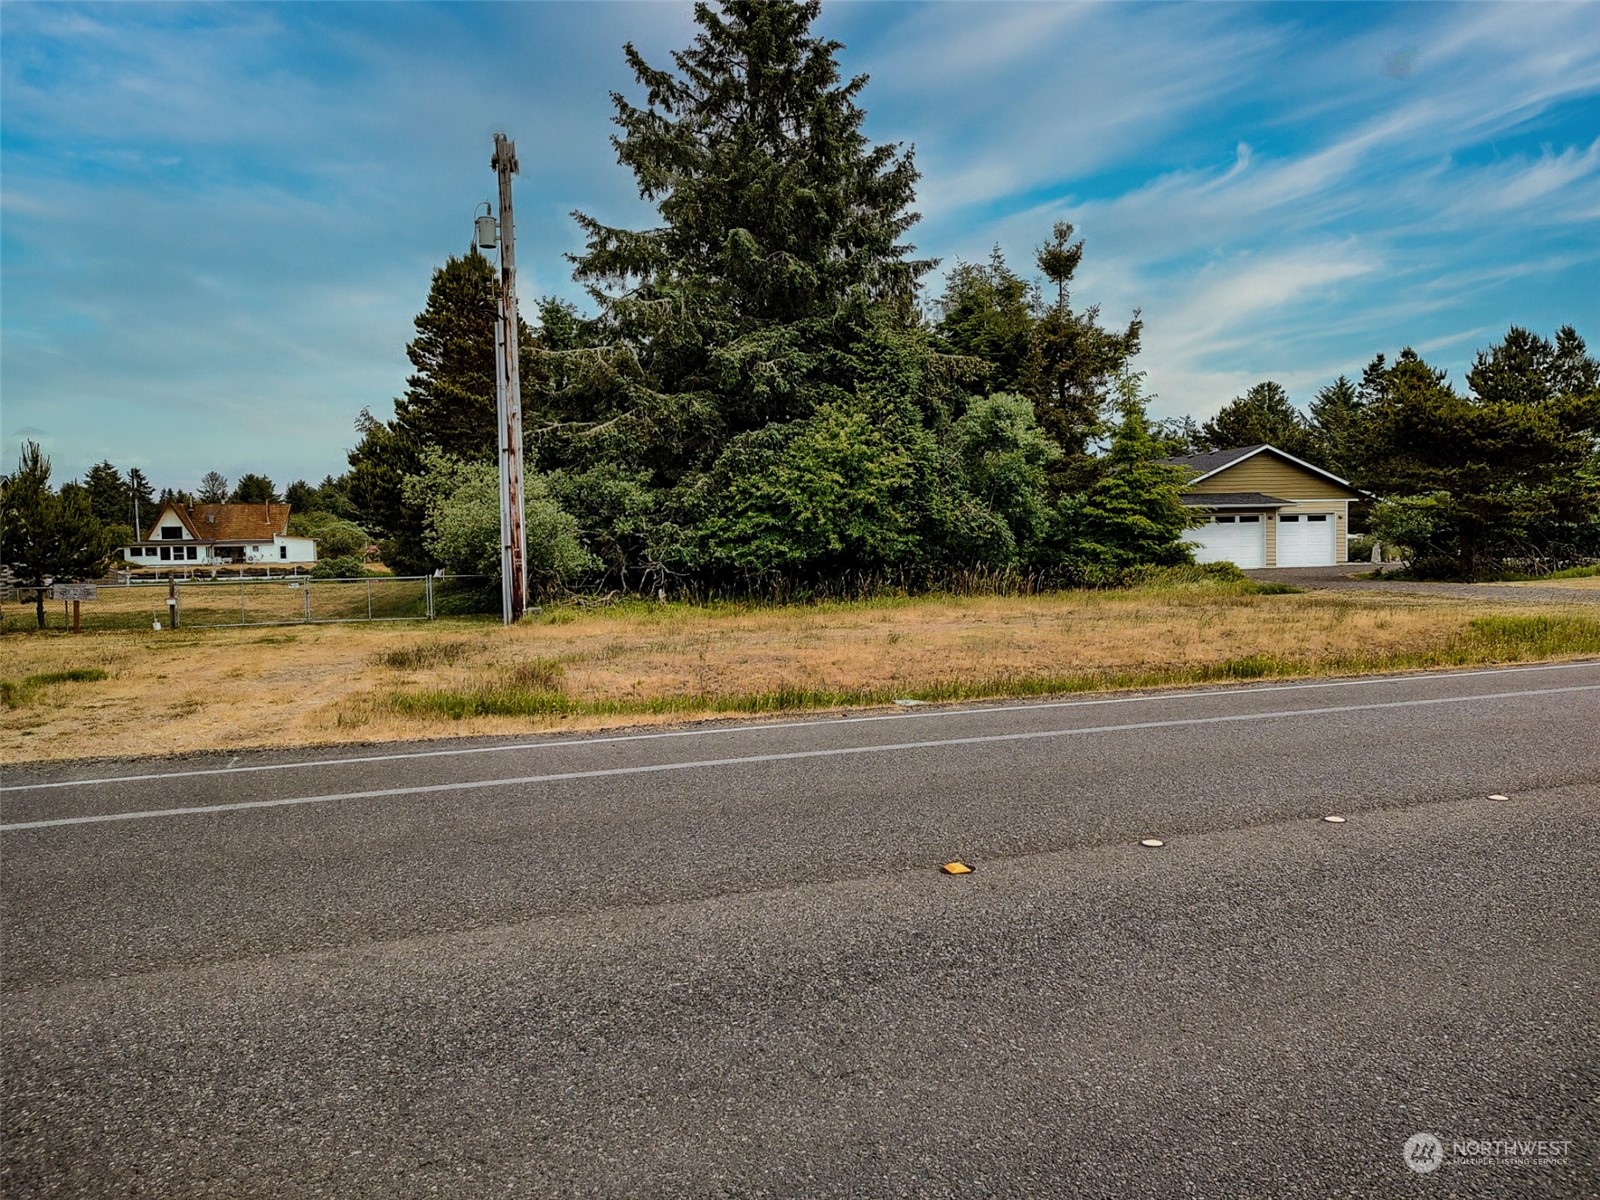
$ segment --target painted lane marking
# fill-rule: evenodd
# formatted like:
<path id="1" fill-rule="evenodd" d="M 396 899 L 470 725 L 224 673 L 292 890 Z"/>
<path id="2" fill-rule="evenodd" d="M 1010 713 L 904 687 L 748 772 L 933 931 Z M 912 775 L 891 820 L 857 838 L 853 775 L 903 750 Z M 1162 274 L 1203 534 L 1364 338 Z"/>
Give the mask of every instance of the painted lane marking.
<path id="1" fill-rule="evenodd" d="M 1274 684 L 995 706 L 969 701 L 968 706 L 845 717 L 819 717 L 805 720 L 603 736 L 324 759 L 126 775 L 0 786 L 0 794 L 114 784 L 377 763 L 581 747 L 632 742 L 808 728 L 823 729 L 844 725 L 957 717 L 979 717 L 996 714 L 1235 696 L 1292 691 L 1458 679 L 1507 674 L 1600 667 L 1600 661 L 1589 661 L 1286 684 Z"/>
<path id="2" fill-rule="evenodd" d="M 1210 725 L 1446 705 L 1600 691 L 1600 684 L 1537 689 L 1457 697 L 1446 697 L 1143 722 L 876 745 L 845 747 L 523 776 L 221 804 L 56 818 L 0 825 L 0 833 L 81 825 L 398 797 L 724 767 L 1059 738 L 1072 736 Z"/>

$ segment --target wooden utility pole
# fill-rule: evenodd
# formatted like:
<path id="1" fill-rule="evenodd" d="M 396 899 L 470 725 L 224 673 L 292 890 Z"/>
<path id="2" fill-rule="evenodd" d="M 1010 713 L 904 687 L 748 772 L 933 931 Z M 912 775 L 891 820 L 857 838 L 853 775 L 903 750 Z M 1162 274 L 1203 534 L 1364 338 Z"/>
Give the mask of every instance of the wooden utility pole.
<path id="1" fill-rule="evenodd" d="M 514 233 L 511 177 L 519 171 L 514 144 L 502 133 L 495 133 L 492 166 L 498 177 L 500 292 L 496 339 L 496 386 L 499 432 L 503 618 L 506 625 L 518 621 L 525 612 L 527 600 L 519 363 L 519 328 L 515 283 Z"/>

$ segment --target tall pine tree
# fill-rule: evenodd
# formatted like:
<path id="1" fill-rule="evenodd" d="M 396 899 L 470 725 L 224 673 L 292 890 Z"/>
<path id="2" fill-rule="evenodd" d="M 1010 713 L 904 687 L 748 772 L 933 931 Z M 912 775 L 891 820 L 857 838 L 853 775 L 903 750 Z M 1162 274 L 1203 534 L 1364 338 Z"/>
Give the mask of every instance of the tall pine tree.
<path id="1" fill-rule="evenodd" d="M 49 583 L 79 580 L 93 575 L 113 546 L 112 536 L 91 510 L 91 497 L 84 487 L 65 487 L 58 493 L 50 485 L 51 464 L 36 442 L 24 443 L 17 471 L 0 479 L 0 560 L 10 565 L 20 583 L 35 590 L 37 625 L 45 628 L 45 599 Z"/>
<path id="2" fill-rule="evenodd" d="M 1062 221 L 1053 227 L 1051 239 L 1037 251 L 1036 262 L 1047 281 L 1048 300 L 1032 330 L 1031 345 L 1021 372 L 1021 389 L 1034 403 L 1040 426 L 1056 440 L 1065 453 L 1052 470 L 1053 481 L 1058 492 L 1076 490 L 1087 485 L 1096 472 L 1087 459 L 1090 441 L 1103 429 L 1113 401 L 1114 385 L 1140 347 L 1142 322 L 1136 311 L 1125 330 L 1108 330 L 1100 324 L 1098 305 L 1077 313 L 1071 306 L 1071 281 L 1083 258 L 1084 241 L 1073 241 L 1074 226 Z"/>
<path id="3" fill-rule="evenodd" d="M 424 514 L 405 498 L 404 479 L 421 471 L 425 452 L 431 448 L 467 462 L 495 461 L 499 437 L 494 372 L 494 328 L 500 287 L 491 263 L 473 248 L 463 256 L 450 258 L 433 275 L 425 307 L 415 319 L 416 336 L 406 347 L 413 368 L 404 394 L 395 400 L 395 417 L 385 422 L 365 410 L 356 424 L 361 439 L 349 455 L 348 500 L 353 518 L 383 539 L 387 564 L 406 573 L 431 570 L 435 565 L 423 542 Z M 519 330 L 522 361 L 530 360 L 533 350 L 532 336 L 524 323 Z"/>
<path id="4" fill-rule="evenodd" d="M 1253 445 L 1268 444 L 1302 459 L 1315 455 L 1315 447 L 1312 429 L 1306 418 L 1292 403 L 1286 390 L 1275 381 L 1267 380 L 1252 386 L 1241 396 L 1236 397 L 1201 426 L 1199 441 L 1202 449 L 1208 451 L 1232 449 Z"/>
<path id="5" fill-rule="evenodd" d="M 618 338 L 637 350 L 643 375 L 624 389 L 627 402 L 649 406 L 653 419 L 676 425 L 672 412 L 689 405 L 704 428 L 701 450 L 714 452 L 729 434 L 805 414 L 824 400 L 830 374 L 833 325 L 850 306 L 896 304 L 909 313 L 918 278 L 933 264 L 913 259 L 902 237 L 919 215 L 910 211 L 917 177 L 910 150 L 869 143 L 861 129 L 865 113 L 856 105 L 867 76 L 842 80 L 835 56 L 842 46 L 811 31 L 820 4 L 730 0 L 716 9 L 702 2 L 694 8 L 699 32 L 690 47 L 673 55 L 676 71 L 652 67 L 630 43 L 625 57 L 646 94 L 645 108 L 615 94 L 618 160 L 634 172 L 640 194 L 659 208 L 660 225 L 644 230 L 617 229 L 577 212 L 588 248 L 574 259 L 576 278 L 589 284 Z M 680 397 L 676 403 L 648 403 L 664 395 Z"/>
<path id="6" fill-rule="evenodd" d="M 131 526 L 132 518 L 128 487 L 118 469 L 109 460 L 93 465 L 85 475 L 84 486 L 93 516 L 104 525 Z"/>
<path id="7" fill-rule="evenodd" d="M 932 266 L 905 244 L 917 176 L 910 150 L 868 142 L 858 101 L 867 77 L 842 78 L 836 56 L 842 45 L 811 30 L 820 5 L 731 0 L 694 8 L 698 34 L 667 70 L 654 67 L 630 43 L 625 56 L 645 94 L 642 106 L 616 94 L 616 152 L 660 217 L 652 229 L 617 228 L 576 212 L 588 245 L 572 262 L 601 312 L 579 330 L 565 313 L 548 313 L 530 379 L 563 381 L 534 402 L 543 410 L 533 427 L 541 465 L 553 469 L 551 488 L 574 510 L 590 540 L 625 586 L 631 567 L 660 578 L 693 556 L 695 515 L 739 505 L 732 496 L 713 496 L 731 477 L 727 453 L 744 462 L 754 450 L 740 439 L 761 435 L 760 446 L 808 445 L 814 429 L 774 430 L 874 395 L 895 406 L 914 392 L 913 419 L 946 422 L 929 362 L 938 357 L 917 329 L 916 282 Z M 746 561 L 722 538 L 726 561 Z M 923 443 L 898 417 L 888 424 Z M 799 561 L 784 551 L 770 561 Z"/>

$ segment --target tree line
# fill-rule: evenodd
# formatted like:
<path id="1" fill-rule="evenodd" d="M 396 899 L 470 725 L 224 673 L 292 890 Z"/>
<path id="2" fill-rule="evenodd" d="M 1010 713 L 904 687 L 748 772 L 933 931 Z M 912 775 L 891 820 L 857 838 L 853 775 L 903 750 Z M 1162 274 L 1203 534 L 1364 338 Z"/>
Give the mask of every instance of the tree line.
<path id="1" fill-rule="evenodd" d="M 529 573 L 536 587 L 696 595 L 937 584 L 977 572 L 1022 576 L 1041 585 L 1110 584 L 1142 569 L 1190 561 L 1184 539 L 1198 518 L 1179 500 L 1188 474 L 1171 457 L 1266 442 L 1332 471 L 1374 496 L 1368 520 L 1375 535 L 1411 549 L 1419 572 L 1468 577 L 1519 559 L 1555 564 L 1600 554 L 1600 370 L 1573 328 L 1547 337 L 1516 327 L 1478 355 L 1463 392 L 1409 348 L 1321 389 L 1303 412 L 1276 382 L 1259 382 L 1207 420 L 1152 421 L 1138 357 L 1141 317 L 1113 322 L 1072 294 L 1086 246 L 1067 222 L 1048 229 L 1024 274 L 997 248 L 986 262 L 954 264 L 937 298 L 922 283 L 936 265 L 908 244 L 918 175 L 910 148 L 872 144 L 863 133 L 865 76 L 842 77 L 837 43 L 812 31 L 819 5 L 733 0 L 696 7 L 697 36 L 664 69 L 623 47 L 645 103 L 614 95 L 617 155 L 657 214 L 649 228 L 622 228 L 575 212 L 586 246 L 569 258 L 590 310 L 547 296 L 521 330 Z M 375 541 L 394 570 L 496 574 L 500 562 L 494 383 L 495 269 L 472 248 L 437 269 L 407 352 L 413 369 L 390 417 L 362 411 L 345 475 L 285 489 L 299 521 L 342 524 Z M 103 462 L 81 484 L 89 511 L 105 524 L 124 520 L 137 483 Z M 233 488 L 213 472 L 194 500 L 275 498 L 271 480 L 247 475 Z"/>
<path id="2" fill-rule="evenodd" d="M 1208 420 L 1148 421 L 1143 379 L 1134 366 L 1143 330 L 1138 313 L 1115 325 L 1072 297 L 1085 246 L 1068 223 L 1054 225 L 1034 254 L 1035 278 L 1016 271 L 997 248 L 987 262 L 955 264 L 939 297 L 927 300 L 920 283 L 934 265 L 907 243 L 917 176 L 910 150 L 870 143 L 862 133 L 864 76 L 841 78 L 836 44 L 811 32 L 817 6 L 731 2 L 696 8 L 697 36 L 666 70 L 623 48 L 647 103 L 614 96 L 617 154 L 659 216 L 648 229 L 616 228 L 576 212 L 587 246 L 570 260 L 593 311 L 546 297 L 520 336 L 530 512 L 529 566 L 547 587 L 580 582 L 627 590 L 744 590 L 852 579 L 934 581 L 965 570 L 1022 571 L 1046 583 L 1100 583 L 1140 565 L 1187 561 L 1183 539 L 1195 518 L 1179 501 L 1185 474 L 1164 458 L 1267 441 L 1343 476 L 1380 499 L 1370 515 L 1374 533 L 1412 549 L 1421 571 L 1469 576 L 1515 558 L 1555 561 L 1600 553 L 1596 364 L 1570 326 L 1548 339 L 1518 327 L 1480 354 L 1462 393 L 1409 348 L 1321 390 L 1303 413 L 1276 382 L 1260 382 Z M 472 249 L 437 270 L 409 352 L 414 371 L 389 420 L 363 412 L 347 478 L 355 516 L 384 539 L 386 557 L 407 568 L 498 569 L 492 338 L 496 275 Z"/>

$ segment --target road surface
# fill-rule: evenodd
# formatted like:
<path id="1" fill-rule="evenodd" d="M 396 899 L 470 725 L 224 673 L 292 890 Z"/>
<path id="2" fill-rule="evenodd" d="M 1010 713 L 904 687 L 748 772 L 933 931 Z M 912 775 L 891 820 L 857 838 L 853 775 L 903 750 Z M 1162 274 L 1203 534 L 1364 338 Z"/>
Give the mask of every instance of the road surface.
<path id="1" fill-rule="evenodd" d="M 609 735 L 8 768 L 0 785 L 4 909 L 2 1191 L 7 1196 L 1587 1196 L 1600 1176 L 1600 663 L 953 708 Z M 1440 1138 L 1442 1167 L 1414 1172 L 1401 1149 L 1418 1132 Z M 956 878 L 936 868 L 956 858 L 977 868 Z"/>

